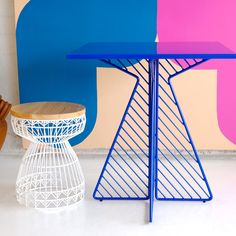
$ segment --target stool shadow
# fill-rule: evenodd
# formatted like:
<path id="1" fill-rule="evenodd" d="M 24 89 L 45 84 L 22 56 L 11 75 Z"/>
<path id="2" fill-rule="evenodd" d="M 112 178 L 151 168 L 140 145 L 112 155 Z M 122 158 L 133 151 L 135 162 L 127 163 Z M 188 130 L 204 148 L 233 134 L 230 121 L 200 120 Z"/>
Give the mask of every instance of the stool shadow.
<path id="1" fill-rule="evenodd" d="M 15 184 L 3 183 L 1 183 L 0 186 L 0 208 L 17 208 L 21 207 L 17 201 L 16 198 L 15 188 Z"/>

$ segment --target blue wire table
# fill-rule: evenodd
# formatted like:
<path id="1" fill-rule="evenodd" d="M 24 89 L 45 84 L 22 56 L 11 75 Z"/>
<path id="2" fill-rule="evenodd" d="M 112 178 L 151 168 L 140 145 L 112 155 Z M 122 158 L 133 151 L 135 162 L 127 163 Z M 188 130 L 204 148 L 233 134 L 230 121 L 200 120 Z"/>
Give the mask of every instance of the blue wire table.
<path id="1" fill-rule="evenodd" d="M 236 58 L 236 53 L 217 42 L 162 42 L 158 43 L 89 43 L 66 56 L 70 59 L 97 59 L 109 66 L 117 69 L 128 75 L 134 80 L 135 84 L 117 132 L 109 152 L 94 192 L 93 197 L 99 200 L 149 200 L 149 221 L 152 223 L 154 199 L 174 201 L 208 201 L 212 199 L 212 193 L 195 147 L 173 88 L 172 83 L 173 78 L 211 59 L 231 59 Z"/>

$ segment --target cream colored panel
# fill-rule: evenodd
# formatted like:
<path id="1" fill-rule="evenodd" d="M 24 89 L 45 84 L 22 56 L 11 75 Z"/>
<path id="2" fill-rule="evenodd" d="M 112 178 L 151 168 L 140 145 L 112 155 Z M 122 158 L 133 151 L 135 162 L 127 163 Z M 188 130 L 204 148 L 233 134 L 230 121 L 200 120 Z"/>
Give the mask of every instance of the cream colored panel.
<path id="1" fill-rule="evenodd" d="M 26 5 L 30 0 L 14 0 L 15 10 L 15 22 L 17 23 L 19 16 L 21 12 Z"/>
<path id="2" fill-rule="evenodd" d="M 197 149 L 233 150 L 236 147 L 224 137 L 220 131 L 217 123 L 216 102 L 216 71 L 212 70 L 193 70 L 183 74 L 173 79 L 173 83 L 176 93 L 194 142 Z M 126 75 L 113 69 L 104 69 L 100 68 L 98 71 L 98 118 L 93 132 L 82 144 L 78 145 L 81 148 L 109 148 L 113 140 L 131 92 L 133 87 L 132 80 Z"/>
<path id="3" fill-rule="evenodd" d="M 135 80 L 129 76 L 115 69 L 106 69 L 100 68 L 97 70 L 98 96 L 98 110 L 97 121 L 95 127 L 93 131 L 90 135 L 82 144 L 78 145 L 82 148 L 109 148 L 112 142 L 121 120 L 123 114 L 135 83 Z"/>
<path id="4" fill-rule="evenodd" d="M 173 84 L 175 88 L 176 93 L 187 123 L 191 133 L 192 137 L 197 149 L 235 149 L 235 145 L 234 145 L 223 136 L 218 126 L 217 119 L 217 107 L 216 102 L 217 94 L 216 96 L 217 88 L 217 72 L 214 70 L 192 70 L 181 75 L 177 78 L 173 80 Z"/>

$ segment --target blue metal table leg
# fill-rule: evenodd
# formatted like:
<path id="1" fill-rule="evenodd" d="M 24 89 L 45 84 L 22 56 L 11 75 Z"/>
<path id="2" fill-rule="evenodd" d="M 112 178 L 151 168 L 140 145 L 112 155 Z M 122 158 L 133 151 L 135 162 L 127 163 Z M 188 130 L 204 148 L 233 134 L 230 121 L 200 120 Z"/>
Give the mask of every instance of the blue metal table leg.
<path id="1" fill-rule="evenodd" d="M 159 113 L 158 118 L 159 122 L 158 131 L 158 165 L 156 187 L 156 199 L 159 200 L 186 201 L 208 201 L 212 199 L 212 194 L 199 157 L 193 142 L 173 88 L 172 81 L 176 76 L 185 72 L 206 61 L 202 59 L 188 59 L 168 60 L 166 59 L 159 62 L 159 88 L 158 101 L 159 99 L 158 109 Z"/>
<path id="2" fill-rule="evenodd" d="M 149 194 L 150 200 L 149 198 L 150 203 L 149 210 L 149 221 L 152 222 L 153 218 L 153 213 L 155 189 L 155 176 L 156 166 L 158 156 L 157 155 L 157 134 L 158 122 L 157 115 L 158 109 L 157 111 L 158 103 L 158 60 L 149 60 Z"/>
<path id="3" fill-rule="evenodd" d="M 149 123 L 148 118 L 148 77 L 147 80 L 136 71 L 131 72 L 126 66 L 127 64 L 135 68 L 134 64 L 138 61 L 133 62 L 128 60 L 101 60 L 111 66 L 129 75 L 135 82 L 134 87 L 120 124 L 109 152 L 107 158 L 100 176 L 94 191 L 93 198 L 100 200 L 144 200 L 149 199 L 149 194 L 148 190 L 149 184 L 149 162 L 148 149 L 149 145 L 148 140 L 149 135 L 148 130 Z M 144 72 L 147 69 L 143 67 Z M 143 97 L 140 93 L 144 93 Z"/>
<path id="4" fill-rule="evenodd" d="M 150 203 L 149 220 L 152 221 L 153 217 L 153 212 L 154 194 L 157 200 L 200 201 L 207 201 L 212 199 L 212 194 L 202 166 L 194 145 L 172 86 L 172 79 L 178 75 L 206 61 L 202 59 L 174 60 L 115 60 L 103 59 L 105 63 L 129 75 L 135 81 L 133 90 L 107 158 L 97 184 L 93 195 L 95 199 L 102 200 L 145 200 L 149 199 Z"/>

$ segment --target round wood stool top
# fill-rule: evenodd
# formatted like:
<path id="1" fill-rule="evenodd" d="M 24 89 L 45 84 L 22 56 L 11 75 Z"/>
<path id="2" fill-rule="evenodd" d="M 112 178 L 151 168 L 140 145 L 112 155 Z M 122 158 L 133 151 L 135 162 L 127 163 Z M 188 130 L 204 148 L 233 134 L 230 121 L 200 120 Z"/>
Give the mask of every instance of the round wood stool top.
<path id="1" fill-rule="evenodd" d="M 75 118 L 85 114 L 85 107 L 79 104 L 72 103 L 66 102 L 35 102 L 31 103 L 28 103 L 16 105 L 11 108 L 11 115 L 15 117 L 24 119 L 41 120 L 53 120 L 66 119 Z"/>

